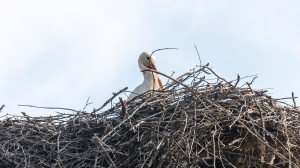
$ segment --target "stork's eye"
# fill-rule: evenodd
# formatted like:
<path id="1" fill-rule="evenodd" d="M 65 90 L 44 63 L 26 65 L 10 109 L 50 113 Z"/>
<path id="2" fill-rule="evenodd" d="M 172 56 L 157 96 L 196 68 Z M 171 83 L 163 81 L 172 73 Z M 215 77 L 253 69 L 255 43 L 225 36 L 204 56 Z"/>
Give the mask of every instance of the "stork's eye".
<path id="1" fill-rule="evenodd" d="M 148 60 L 150 60 L 150 57 L 147 57 Z"/>

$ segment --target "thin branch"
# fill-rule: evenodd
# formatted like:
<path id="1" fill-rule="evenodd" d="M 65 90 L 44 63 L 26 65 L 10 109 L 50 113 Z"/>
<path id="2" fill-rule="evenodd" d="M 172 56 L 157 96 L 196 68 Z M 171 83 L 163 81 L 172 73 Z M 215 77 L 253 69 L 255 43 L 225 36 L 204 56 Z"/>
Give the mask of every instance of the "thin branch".
<path id="1" fill-rule="evenodd" d="M 297 107 L 295 99 L 294 92 L 292 92 L 292 95 L 294 107 L 296 110 Z M 0 109 L 0 111 L 1 111 L 1 110 Z"/>
<path id="2" fill-rule="evenodd" d="M 157 49 L 153 51 L 152 52 L 150 56 L 151 57 L 155 52 L 163 50 L 178 50 L 178 48 L 160 48 L 162 49 Z"/>
<path id="3" fill-rule="evenodd" d="M 48 109 L 63 110 L 71 111 L 76 112 L 80 112 L 80 111 L 69 108 L 54 107 L 44 107 L 40 106 L 28 105 L 17 105 L 19 106 L 28 107 L 37 108 Z"/>
<path id="4" fill-rule="evenodd" d="M 4 104 L 3 104 L 0 108 L 0 113 L 2 110 L 5 106 Z"/>
<path id="5" fill-rule="evenodd" d="M 102 106 L 97 109 L 94 109 L 92 113 L 94 113 L 101 110 L 109 103 L 116 97 L 120 94 L 128 89 L 128 87 L 126 87 L 122 89 L 118 92 L 117 93 L 113 93 L 113 96 L 105 102 Z"/>
<path id="6" fill-rule="evenodd" d="M 196 45 L 194 43 L 194 46 L 196 50 L 198 57 L 200 65 L 199 63 L 199 65 L 202 66 L 200 55 L 198 51 L 198 49 Z"/>

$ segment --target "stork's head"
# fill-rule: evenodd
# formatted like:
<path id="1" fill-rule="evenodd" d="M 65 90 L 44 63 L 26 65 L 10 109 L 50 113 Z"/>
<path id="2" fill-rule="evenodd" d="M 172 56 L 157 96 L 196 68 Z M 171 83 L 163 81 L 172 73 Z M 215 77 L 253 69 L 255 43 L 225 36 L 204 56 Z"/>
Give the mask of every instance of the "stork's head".
<path id="1" fill-rule="evenodd" d="M 144 70 L 145 69 L 150 69 L 158 71 L 157 70 L 155 64 L 156 63 L 156 59 L 154 55 L 150 56 L 152 55 L 148 52 L 143 52 L 139 57 L 138 62 L 140 69 Z"/>

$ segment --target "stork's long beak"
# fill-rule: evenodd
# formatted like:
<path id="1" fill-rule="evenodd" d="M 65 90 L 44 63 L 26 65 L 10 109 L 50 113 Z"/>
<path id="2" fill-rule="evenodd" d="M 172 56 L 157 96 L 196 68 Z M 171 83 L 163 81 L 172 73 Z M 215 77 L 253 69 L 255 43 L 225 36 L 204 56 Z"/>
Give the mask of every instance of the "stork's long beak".
<path id="1" fill-rule="evenodd" d="M 157 71 L 156 66 L 154 64 L 150 63 L 151 64 L 147 67 L 150 69 L 154 69 L 153 70 Z"/>

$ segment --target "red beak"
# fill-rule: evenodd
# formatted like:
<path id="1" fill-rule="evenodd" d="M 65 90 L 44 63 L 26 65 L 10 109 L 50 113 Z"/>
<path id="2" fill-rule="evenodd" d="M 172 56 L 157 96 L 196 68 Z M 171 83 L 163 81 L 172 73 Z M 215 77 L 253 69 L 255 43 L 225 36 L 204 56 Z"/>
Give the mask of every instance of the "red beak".
<path id="1" fill-rule="evenodd" d="M 157 71 L 156 66 L 154 64 L 150 63 L 150 66 L 148 66 L 149 69 L 153 69 L 153 70 Z"/>

